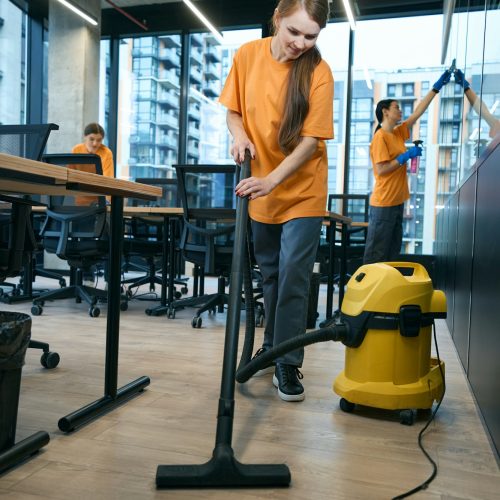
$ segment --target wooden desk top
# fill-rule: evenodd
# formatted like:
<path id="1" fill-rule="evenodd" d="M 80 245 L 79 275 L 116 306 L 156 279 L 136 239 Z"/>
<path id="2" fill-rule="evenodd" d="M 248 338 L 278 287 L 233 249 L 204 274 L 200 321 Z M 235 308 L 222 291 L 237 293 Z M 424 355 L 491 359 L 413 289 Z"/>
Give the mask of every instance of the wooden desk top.
<path id="1" fill-rule="evenodd" d="M 69 169 L 65 167 L 57 166 L 6 154 L 0 152 L 0 191 L 6 193 L 29 194 L 65 195 L 88 194 L 92 195 L 100 194 L 147 199 L 155 199 L 162 196 L 162 188 L 119 179 L 105 177 L 95 174 Z"/>
<path id="2" fill-rule="evenodd" d="M 349 225 L 353 224 L 352 223 L 352 219 L 348 217 L 342 215 L 335 212 L 329 212 L 327 211 L 325 215 L 326 221 L 325 221 L 327 224 L 334 221 L 337 223 L 341 223 Z"/>

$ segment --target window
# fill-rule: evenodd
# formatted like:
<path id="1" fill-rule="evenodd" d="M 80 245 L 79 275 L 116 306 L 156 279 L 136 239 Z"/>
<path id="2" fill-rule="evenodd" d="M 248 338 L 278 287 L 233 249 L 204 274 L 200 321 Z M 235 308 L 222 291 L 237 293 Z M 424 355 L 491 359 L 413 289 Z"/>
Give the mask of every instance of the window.
<path id="1" fill-rule="evenodd" d="M 233 163 L 230 153 L 231 138 L 226 125 L 226 109 L 217 102 L 224 83 L 232 64 L 234 53 L 244 42 L 261 38 L 261 30 L 247 29 L 248 30 L 223 31 L 224 45 L 220 45 L 211 33 L 194 33 L 190 35 L 189 81 L 187 143 L 186 153 L 188 163 Z"/>
<path id="2" fill-rule="evenodd" d="M 396 85 L 394 84 L 389 84 L 387 87 L 387 96 L 390 97 L 395 97 L 396 95 Z"/>
<path id="3" fill-rule="evenodd" d="M 414 94 L 414 84 L 412 83 L 405 83 L 403 86 L 403 95 L 406 96 L 413 96 Z"/>
<path id="4" fill-rule="evenodd" d="M 0 27 L 0 123 L 7 124 L 17 124 L 26 122 L 25 108 L 26 96 L 25 82 L 26 66 L 26 48 L 27 44 L 26 33 L 27 16 L 11 2 L 4 0 L 0 0 L 0 9 L 4 22 Z"/>

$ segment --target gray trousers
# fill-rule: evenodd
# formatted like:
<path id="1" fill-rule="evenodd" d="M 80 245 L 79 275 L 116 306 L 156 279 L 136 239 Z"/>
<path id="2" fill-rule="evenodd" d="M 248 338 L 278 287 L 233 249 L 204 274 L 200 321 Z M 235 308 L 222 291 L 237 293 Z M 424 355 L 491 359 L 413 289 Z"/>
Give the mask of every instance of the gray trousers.
<path id="1" fill-rule="evenodd" d="M 309 289 L 310 282 L 318 246 L 322 222 L 322 217 L 297 218 L 282 224 L 264 224 L 252 220 L 252 227 L 255 258 L 262 274 L 265 315 L 265 327 L 263 347 L 268 348 L 304 333 L 306 329 Z M 303 361 L 304 349 L 300 348 L 277 358 L 277 362 L 300 367 Z"/>
<path id="2" fill-rule="evenodd" d="M 378 262 L 385 262 L 397 260 L 400 254 L 403 236 L 403 212 L 404 204 L 388 207 L 382 207 L 370 206 L 369 222 L 365 249 L 363 263 L 368 264 Z"/>

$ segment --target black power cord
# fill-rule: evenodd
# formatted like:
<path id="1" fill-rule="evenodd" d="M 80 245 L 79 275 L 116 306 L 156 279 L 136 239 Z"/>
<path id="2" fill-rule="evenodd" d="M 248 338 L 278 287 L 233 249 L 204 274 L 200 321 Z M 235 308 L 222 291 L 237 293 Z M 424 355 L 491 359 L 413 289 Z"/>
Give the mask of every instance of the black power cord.
<path id="1" fill-rule="evenodd" d="M 427 489 L 429 485 L 435 478 L 437 474 L 437 465 L 436 463 L 425 449 L 422 443 L 423 435 L 424 433 L 432 422 L 444 398 L 446 388 L 445 383 L 445 379 L 441 364 L 439 353 L 435 323 L 433 321 L 433 326 L 434 340 L 439 369 L 443 384 L 443 394 L 425 425 L 418 434 L 418 444 L 423 453 L 431 464 L 433 468 L 431 475 L 423 482 L 419 485 L 412 489 L 393 498 L 392 500 L 399 500 L 411 496 L 419 491 Z"/>

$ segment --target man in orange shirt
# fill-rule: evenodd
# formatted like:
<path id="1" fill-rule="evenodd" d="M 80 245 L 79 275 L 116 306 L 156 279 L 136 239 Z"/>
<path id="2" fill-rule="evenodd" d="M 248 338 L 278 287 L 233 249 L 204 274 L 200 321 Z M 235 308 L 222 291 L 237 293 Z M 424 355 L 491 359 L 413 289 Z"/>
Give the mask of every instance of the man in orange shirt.
<path id="1" fill-rule="evenodd" d="M 263 346 L 255 355 L 305 332 L 310 282 L 326 205 L 328 164 L 325 140 L 333 137 L 333 79 L 331 71 L 316 47 L 317 37 L 329 18 L 328 0 L 280 0 L 273 16 L 274 36 L 246 43 L 238 50 L 219 101 L 227 107 L 227 123 L 233 138 L 232 155 L 237 163 L 243 162 L 246 148 L 252 154 L 251 175 L 236 186 L 237 196 L 249 196 L 249 213 L 252 223 L 255 257 L 262 273 L 266 321 Z M 276 365 L 264 371 L 274 371 L 273 382 L 281 399 L 288 401 L 304 400 L 304 389 L 300 381 L 304 352 L 301 348 L 277 358 Z"/>
<path id="2" fill-rule="evenodd" d="M 410 129 L 425 111 L 442 87 L 448 83 L 452 73 L 447 69 L 417 106 L 409 118 L 401 123 L 402 115 L 398 102 L 392 99 L 386 99 L 379 102 L 376 108 L 376 117 L 379 123 L 372 140 L 370 147 L 370 154 L 375 180 L 375 185 L 370 200 L 370 209 L 368 230 L 364 256 L 364 264 L 397 260 L 401 249 L 403 234 L 403 213 L 404 203 L 410 196 L 409 192 L 406 167 L 408 160 L 422 154 L 422 148 L 415 146 L 406 151 L 405 143 L 410 137 Z"/>

